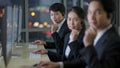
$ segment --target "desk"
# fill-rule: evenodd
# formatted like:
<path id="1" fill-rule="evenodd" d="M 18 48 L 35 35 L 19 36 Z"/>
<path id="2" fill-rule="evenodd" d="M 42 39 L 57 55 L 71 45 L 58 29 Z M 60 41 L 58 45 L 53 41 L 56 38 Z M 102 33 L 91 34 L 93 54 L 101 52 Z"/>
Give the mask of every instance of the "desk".
<path id="1" fill-rule="evenodd" d="M 13 46 L 13 47 L 12 51 L 13 49 L 12 54 L 13 56 L 11 58 L 7 68 L 36 68 L 32 66 L 37 63 L 38 63 L 42 60 L 43 61 L 49 61 L 49 59 L 47 55 L 48 54 L 43 55 L 39 55 L 41 56 L 36 58 L 33 56 L 34 57 L 30 56 L 34 50 L 40 49 L 44 49 L 44 46 L 37 46 L 37 48 L 32 47 L 34 48 L 30 47 L 29 48 L 29 43 L 21 43 L 23 44 L 19 44 L 19 46 Z M 3 59 L 1 56 L 0 63 L 0 68 L 5 68 L 3 60 Z"/>

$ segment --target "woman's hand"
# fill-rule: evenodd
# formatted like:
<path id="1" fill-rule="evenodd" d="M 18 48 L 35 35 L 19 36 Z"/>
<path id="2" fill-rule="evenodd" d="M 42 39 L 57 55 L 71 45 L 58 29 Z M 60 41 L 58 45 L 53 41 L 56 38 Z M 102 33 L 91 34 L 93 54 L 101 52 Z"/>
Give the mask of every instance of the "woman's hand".
<path id="1" fill-rule="evenodd" d="M 71 33 L 71 35 L 69 43 L 74 41 L 77 40 L 77 39 L 79 35 L 79 32 L 81 31 L 76 30 L 72 30 Z"/>

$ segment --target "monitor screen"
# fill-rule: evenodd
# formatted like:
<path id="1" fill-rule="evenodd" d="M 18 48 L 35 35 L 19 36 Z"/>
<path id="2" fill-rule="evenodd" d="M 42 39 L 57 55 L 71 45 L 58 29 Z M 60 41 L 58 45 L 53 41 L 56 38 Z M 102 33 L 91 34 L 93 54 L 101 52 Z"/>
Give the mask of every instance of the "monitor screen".
<path id="1" fill-rule="evenodd" d="M 13 27 L 12 20 L 12 6 L 6 6 L 5 9 L 5 13 L 3 17 L 2 23 L 1 26 L 2 24 L 1 34 L 1 38 L 2 50 L 2 54 L 4 58 L 5 63 L 6 67 L 11 57 L 12 47 L 12 28 L 13 30 L 12 25 Z"/>

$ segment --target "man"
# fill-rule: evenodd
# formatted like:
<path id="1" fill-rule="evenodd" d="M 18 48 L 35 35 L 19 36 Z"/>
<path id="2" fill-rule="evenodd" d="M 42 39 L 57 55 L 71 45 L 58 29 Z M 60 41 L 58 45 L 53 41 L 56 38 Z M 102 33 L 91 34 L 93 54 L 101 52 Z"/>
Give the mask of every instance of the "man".
<path id="1" fill-rule="evenodd" d="M 5 7 L 2 5 L 0 5 L 0 26 L 2 23 L 5 12 Z M 1 36 L 1 26 L 0 28 L 0 36 Z M 1 37 L 0 37 L 0 41 L 1 41 Z"/>
<path id="2" fill-rule="evenodd" d="M 61 68 L 59 67 L 68 68 L 119 68 L 120 58 L 120 38 L 117 31 L 116 31 L 114 26 L 112 24 L 112 17 L 113 13 L 115 10 L 115 5 L 114 0 L 108 1 L 110 0 L 92 0 L 89 5 L 88 12 L 87 16 L 88 22 L 90 26 L 86 31 L 85 34 L 83 42 L 84 41 L 85 48 L 82 49 L 79 54 L 80 54 L 77 59 L 71 62 L 63 62 L 53 63 L 55 62 L 42 61 L 38 64 L 38 68 L 42 68 L 40 67 L 47 68 Z"/>
<path id="3" fill-rule="evenodd" d="M 65 8 L 63 4 L 59 3 L 55 3 L 51 5 L 49 9 L 50 13 L 50 17 L 52 21 L 54 24 L 53 24 L 51 29 L 53 40 L 54 38 L 54 42 L 49 42 L 38 40 L 35 41 L 36 44 L 41 45 L 45 45 L 45 48 L 56 48 L 57 52 L 58 55 L 62 54 L 63 50 L 63 44 L 59 44 L 56 42 L 62 41 L 63 43 L 64 39 L 64 36 L 69 32 L 70 32 L 69 28 L 68 28 L 66 19 L 65 18 Z M 52 53 L 54 52 L 50 53 L 52 52 L 46 50 L 42 50 L 42 52 L 48 53 L 49 58 L 54 61 L 55 57 L 54 59 L 56 53 Z M 50 56 L 53 55 L 52 57 Z"/>

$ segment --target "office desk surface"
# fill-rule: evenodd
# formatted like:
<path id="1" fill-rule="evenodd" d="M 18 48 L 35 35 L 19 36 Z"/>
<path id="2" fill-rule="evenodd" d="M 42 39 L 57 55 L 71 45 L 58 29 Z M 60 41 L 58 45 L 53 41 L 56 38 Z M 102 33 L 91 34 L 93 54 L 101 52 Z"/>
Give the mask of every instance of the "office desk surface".
<path id="1" fill-rule="evenodd" d="M 44 49 L 44 46 L 37 46 L 37 48 L 35 44 L 35 46 L 31 44 L 27 43 L 21 43 L 23 44 L 19 44 L 19 46 L 13 46 L 12 53 L 12 55 L 9 63 L 7 67 L 8 68 L 36 68 L 34 67 L 33 66 L 33 65 L 38 63 L 42 60 L 43 61 L 49 61 L 49 59 L 47 55 L 48 54 L 42 55 L 38 55 L 40 54 L 36 55 L 31 52 L 35 51 L 33 50 Z M 5 68 L 3 60 L 3 57 L 1 57 L 0 60 L 0 68 Z"/>

